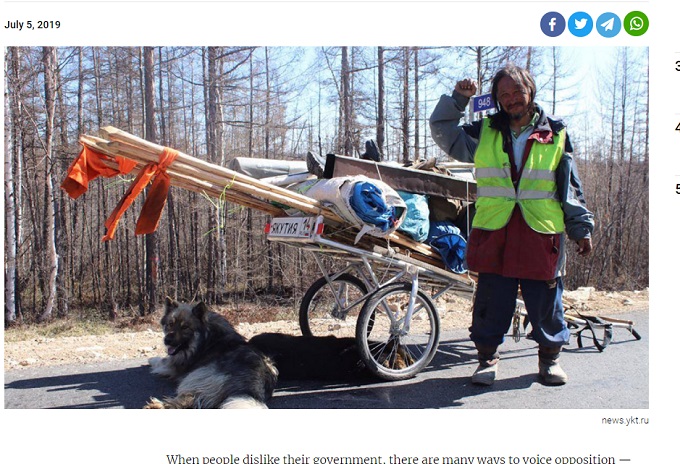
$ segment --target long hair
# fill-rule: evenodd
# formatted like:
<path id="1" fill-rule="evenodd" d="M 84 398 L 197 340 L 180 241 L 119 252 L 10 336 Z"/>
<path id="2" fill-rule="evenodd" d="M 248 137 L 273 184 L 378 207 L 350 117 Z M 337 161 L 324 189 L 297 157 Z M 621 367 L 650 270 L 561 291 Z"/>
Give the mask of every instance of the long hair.
<path id="1" fill-rule="evenodd" d="M 508 77 L 528 91 L 530 98 L 530 106 L 533 106 L 536 90 L 536 85 L 534 80 L 530 73 L 525 69 L 513 64 L 507 64 L 497 72 L 493 78 L 491 94 L 498 113 L 504 113 L 504 112 L 497 97 L 498 95 L 498 86 L 501 79 L 505 77 Z"/>

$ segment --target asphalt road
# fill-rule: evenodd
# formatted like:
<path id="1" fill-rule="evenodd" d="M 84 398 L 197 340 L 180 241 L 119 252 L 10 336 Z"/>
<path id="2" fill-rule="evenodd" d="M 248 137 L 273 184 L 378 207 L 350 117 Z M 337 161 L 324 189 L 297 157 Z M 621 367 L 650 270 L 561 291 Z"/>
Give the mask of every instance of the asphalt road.
<path id="1" fill-rule="evenodd" d="M 590 339 L 584 337 L 584 348 L 578 348 L 575 339 L 563 350 L 562 363 L 570 378 L 568 385 L 556 387 L 543 386 L 538 380 L 535 343 L 526 339 L 518 342 L 508 339 L 503 346 L 499 375 L 495 384 L 489 388 L 470 385 L 469 378 L 476 365 L 475 350 L 468 338 L 467 329 L 442 334 L 438 352 L 428 368 L 412 379 L 396 382 L 377 382 L 370 384 L 324 384 L 316 382 L 280 383 L 269 405 L 272 409 L 373 408 L 407 408 L 526 409 L 530 408 L 545 409 L 645 409 L 649 407 L 648 312 L 635 312 L 619 316 L 634 321 L 636 330 L 643 338 L 638 341 L 625 329 L 615 329 L 612 343 L 602 352 L 597 351 Z M 5 408 L 63 408 L 67 409 L 140 408 L 150 396 L 173 395 L 173 384 L 151 375 L 146 361 L 128 360 L 90 365 L 73 365 L 5 371 Z"/>

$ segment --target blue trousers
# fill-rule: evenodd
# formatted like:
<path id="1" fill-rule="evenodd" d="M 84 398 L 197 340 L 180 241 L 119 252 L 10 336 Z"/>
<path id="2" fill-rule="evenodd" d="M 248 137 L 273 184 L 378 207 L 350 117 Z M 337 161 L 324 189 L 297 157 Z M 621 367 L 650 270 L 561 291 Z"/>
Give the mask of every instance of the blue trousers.
<path id="1" fill-rule="evenodd" d="M 480 273 L 473 308 L 473 320 L 470 329 L 471 338 L 477 346 L 494 349 L 503 343 L 505 334 L 509 331 L 516 305 L 516 299 L 520 288 L 532 330 L 530 335 L 542 348 L 558 349 L 569 342 L 570 332 L 564 320 L 564 310 L 562 302 L 563 284 L 559 276 L 552 286 L 545 281 L 504 277 L 496 274 Z"/>

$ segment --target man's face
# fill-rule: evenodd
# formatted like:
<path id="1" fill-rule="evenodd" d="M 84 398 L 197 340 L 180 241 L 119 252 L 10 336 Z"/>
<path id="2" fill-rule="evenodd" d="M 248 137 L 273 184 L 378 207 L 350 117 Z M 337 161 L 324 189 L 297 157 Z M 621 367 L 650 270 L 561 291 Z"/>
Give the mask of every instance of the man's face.
<path id="1" fill-rule="evenodd" d="M 509 77 L 505 76 L 498 83 L 498 92 L 497 94 L 499 102 L 504 111 L 514 120 L 519 120 L 529 113 L 530 109 L 530 95 L 528 90 Z"/>

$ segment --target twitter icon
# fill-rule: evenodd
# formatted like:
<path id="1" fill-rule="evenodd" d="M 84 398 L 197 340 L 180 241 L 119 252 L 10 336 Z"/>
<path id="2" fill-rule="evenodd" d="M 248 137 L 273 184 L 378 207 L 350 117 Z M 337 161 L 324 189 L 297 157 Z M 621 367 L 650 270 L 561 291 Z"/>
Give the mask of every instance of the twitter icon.
<path id="1" fill-rule="evenodd" d="M 593 21 L 590 15 L 584 12 L 575 12 L 569 17 L 568 22 L 568 27 L 571 34 L 577 37 L 585 37 L 592 31 L 593 27 Z"/>

